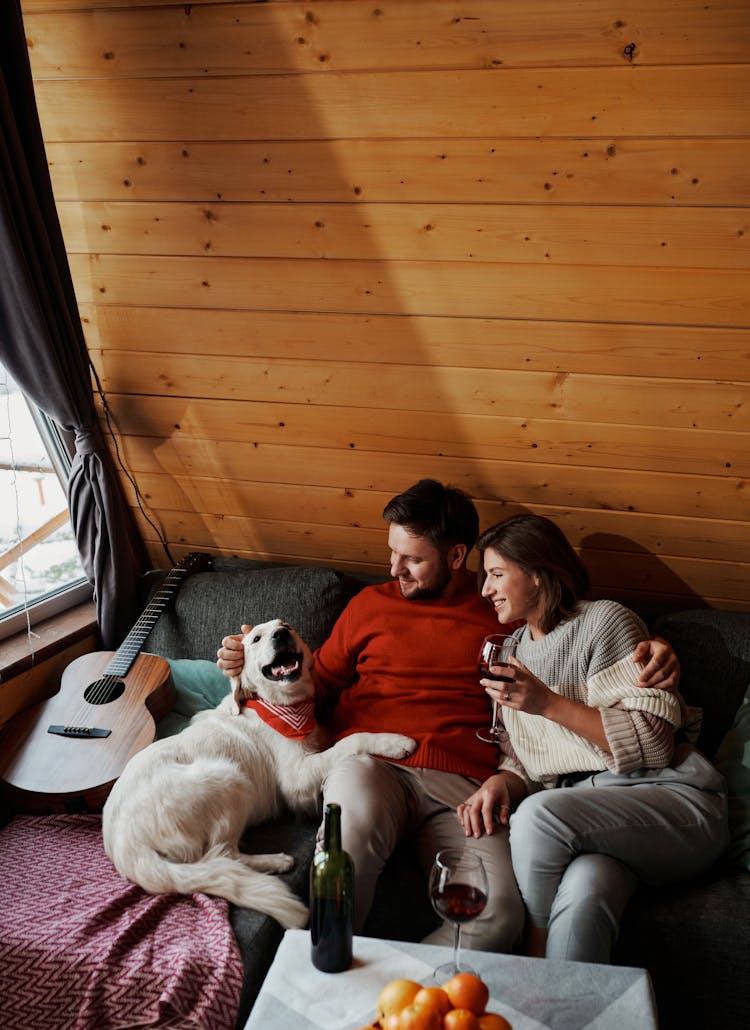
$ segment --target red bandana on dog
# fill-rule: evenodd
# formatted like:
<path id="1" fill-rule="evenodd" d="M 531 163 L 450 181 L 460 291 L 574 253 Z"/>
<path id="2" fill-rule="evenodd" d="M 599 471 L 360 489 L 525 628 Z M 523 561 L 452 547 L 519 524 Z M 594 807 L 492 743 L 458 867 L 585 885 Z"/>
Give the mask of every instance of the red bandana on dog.
<path id="1" fill-rule="evenodd" d="M 270 704 L 258 698 L 250 698 L 245 701 L 245 707 L 254 710 L 264 722 L 286 737 L 294 739 L 304 739 L 316 726 L 313 702 L 309 700 L 287 706 L 283 706 Z"/>

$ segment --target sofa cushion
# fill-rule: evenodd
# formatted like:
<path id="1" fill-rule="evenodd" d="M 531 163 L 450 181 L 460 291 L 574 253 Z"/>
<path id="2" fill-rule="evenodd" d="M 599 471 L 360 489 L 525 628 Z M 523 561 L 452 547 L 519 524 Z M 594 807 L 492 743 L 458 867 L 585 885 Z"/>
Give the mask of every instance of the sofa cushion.
<path id="1" fill-rule="evenodd" d="M 750 613 L 698 609 L 672 613 L 656 620 L 652 631 L 670 641 L 681 662 L 680 691 L 689 705 L 694 705 L 703 709 L 703 720 L 697 747 L 711 759 L 731 726 L 750 680 Z"/>
<path id="2" fill-rule="evenodd" d="M 419 863 L 417 851 L 413 841 L 407 838 L 401 842 L 386 863 L 376 884 L 373 906 L 367 918 L 363 931 L 363 935 L 403 941 L 420 941 L 436 929 L 441 923 L 430 903 L 427 877 Z"/>
<path id="3" fill-rule="evenodd" d="M 257 624 L 277 617 L 288 621 L 313 649 L 317 648 L 329 634 L 335 620 L 352 594 L 342 575 L 331 569 L 320 567 L 269 565 L 246 560 L 215 557 L 209 571 L 197 573 L 185 579 L 174 601 L 161 616 L 144 643 L 145 651 L 173 658 L 214 660 L 223 636 L 239 632 L 242 623 Z"/>
<path id="4" fill-rule="evenodd" d="M 750 1003 L 750 979 L 747 975 L 747 957 L 750 940 L 747 917 L 750 900 L 750 878 L 746 872 L 726 872 L 721 862 L 705 874 L 687 882 L 658 887 L 640 887 L 625 910 L 613 956 L 613 963 L 648 968 L 654 984 L 661 1030 L 684 1030 L 689 1027 L 704 1030 L 726 1030 L 746 1026 Z"/>
<path id="5" fill-rule="evenodd" d="M 241 850 L 254 853 L 285 852 L 295 858 L 295 868 L 280 876 L 300 898 L 307 902 L 309 891 L 309 865 L 313 855 L 319 818 L 307 819 L 288 814 L 276 820 L 246 829 L 241 842 Z M 244 973 L 237 1025 L 238 1029 L 243 1026 L 284 933 L 282 927 L 274 920 L 252 909 L 241 908 L 231 905 L 230 910 L 231 924 L 240 948 Z"/>

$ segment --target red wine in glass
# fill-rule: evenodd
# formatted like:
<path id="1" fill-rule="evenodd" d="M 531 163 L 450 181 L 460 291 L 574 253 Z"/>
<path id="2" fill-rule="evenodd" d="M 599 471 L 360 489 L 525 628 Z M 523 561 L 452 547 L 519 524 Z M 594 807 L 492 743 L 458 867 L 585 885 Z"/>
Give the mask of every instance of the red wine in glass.
<path id="1" fill-rule="evenodd" d="M 515 655 L 518 644 L 517 638 L 513 636 L 495 634 L 485 637 L 480 648 L 477 662 L 478 666 L 479 677 L 508 683 L 512 683 L 514 679 L 513 667 L 509 662 L 510 657 Z M 497 743 L 500 735 L 500 727 L 498 721 L 498 704 L 493 699 L 492 706 L 492 720 L 490 726 L 477 731 L 476 736 L 481 740 L 491 743 Z M 500 666 L 503 671 L 497 673 L 489 670 Z"/>
<path id="2" fill-rule="evenodd" d="M 432 904 L 437 913 L 443 918 L 453 923 L 459 922 L 464 923 L 477 917 L 485 908 L 487 901 L 487 894 L 477 887 L 463 883 L 447 883 L 442 890 L 434 889 L 431 896 Z"/>
<path id="3" fill-rule="evenodd" d="M 437 853 L 431 870 L 429 888 L 431 904 L 440 917 L 454 926 L 453 961 L 437 968 L 434 973 L 436 982 L 444 982 L 459 972 L 474 972 L 461 961 L 461 928 L 463 924 L 476 918 L 484 909 L 487 903 L 489 887 L 486 873 L 480 857 L 469 849 L 447 848 Z"/>
<path id="4" fill-rule="evenodd" d="M 499 673 L 492 672 L 489 666 L 481 664 L 477 667 L 480 678 L 487 678 L 494 681 L 507 682 L 513 682 L 514 678 L 512 671 L 512 667 L 508 664 L 501 665 L 503 672 Z"/>

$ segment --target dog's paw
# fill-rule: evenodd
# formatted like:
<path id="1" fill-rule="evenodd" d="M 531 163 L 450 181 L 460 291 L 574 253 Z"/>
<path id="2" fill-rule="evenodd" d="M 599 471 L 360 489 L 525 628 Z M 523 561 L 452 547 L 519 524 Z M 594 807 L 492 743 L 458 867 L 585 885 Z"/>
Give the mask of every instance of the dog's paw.
<path id="1" fill-rule="evenodd" d="M 295 859 L 291 856 L 282 852 L 280 853 L 254 854 L 248 854 L 244 853 L 240 855 L 240 859 L 246 866 L 259 872 L 275 874 L 284 873 L 290 871 L 295 865 Z"/>
<path id="2" fill-rule="evenodd" d="M 406 758 L 415 751 L 417 744 L 412 738 L 400 734 L 385 733 L 381 734 L 374 734 L 370 748 L 370 753 L 380 755 L 384 757 L 398 759 Z"/>
<path id="3" fill-rule="evenodd" d="M 275 861 L 275 868 L 271 871 L 278 873 L 283 873 L 291 870 L 296 866 L 296 861 L 294 857 L 283 852 L 275 855 L 271 856 Z"/>
<path id="4" fill-rule="evenodd" d="M 367 754 L 397 759 L 405 758 L 416 749 L 416 742 L 411 738 L 404 735 L 392 733 L 378 733 L 358 732 L 348 736 L 337 742 L 331 750 L 327 753 L 332 760 L 356 755 Z"/>

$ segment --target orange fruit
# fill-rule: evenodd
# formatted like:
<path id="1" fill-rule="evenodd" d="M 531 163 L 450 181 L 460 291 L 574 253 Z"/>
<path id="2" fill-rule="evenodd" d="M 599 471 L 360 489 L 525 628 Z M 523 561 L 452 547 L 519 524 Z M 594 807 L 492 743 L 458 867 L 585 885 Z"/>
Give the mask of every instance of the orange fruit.
<path id="1" fill-rule="evenodd" d="M 435 1009 L 441 1018 L 452 1008 L 452 1004 L 446 992 L 440 987 L 430 986 L 422 987 L 413 1000 L 414 1004 L 424 1005 L 426 1007 Z"/>
<path id="2" fill-rule="evenodd" d="M 395 1011 L 390 1013 L 381 1020 L 375 1025 L 380 1026 L 382 1030 L 399 1030 L 399 1021 L 400 1011 Z"/>
<path id="3" fill-rule="evenodd" d="M 412 980 L 400 978 L 391 981 L 383 987 L 376 1001 L 376 1018 L 382 1025 L 386 1016 L 393 1012 L 399 1012 L 412 1002 L 417 992 L 421 989 L 421 985 Z"/>
<path id="4" fill-rule="evenodd" d="M 492 1013 L 485 1013 L 479 1017 L 478 1021 L 480 1030 L 512 1030 L 512 1025 L 505 1018 L 498 1014 Z"/>
<path id="5" fill-rule="evenodd" d="M 413 1003 L 401 1010 L 399 1014 L 398 1030 L 442 1030 L 442 1018 L 436 1009 Z"/>
<path id="6" fill-rule="evenodd" d="M 489 997 L 489 990 L 480 977 L 471 973 L 457 973 L 448 982 L 442 985 L 455 1009 L 467 1009 L 477 1016 L 484 1013 Z"/>
<path id="7" fill-rule="evenodd" d="M 477 1015 L 465 1008 L 454 1008 L 447 1013 L 443 1020 L 443 1030 L 479 1030 L 480 1026 Z"/>

